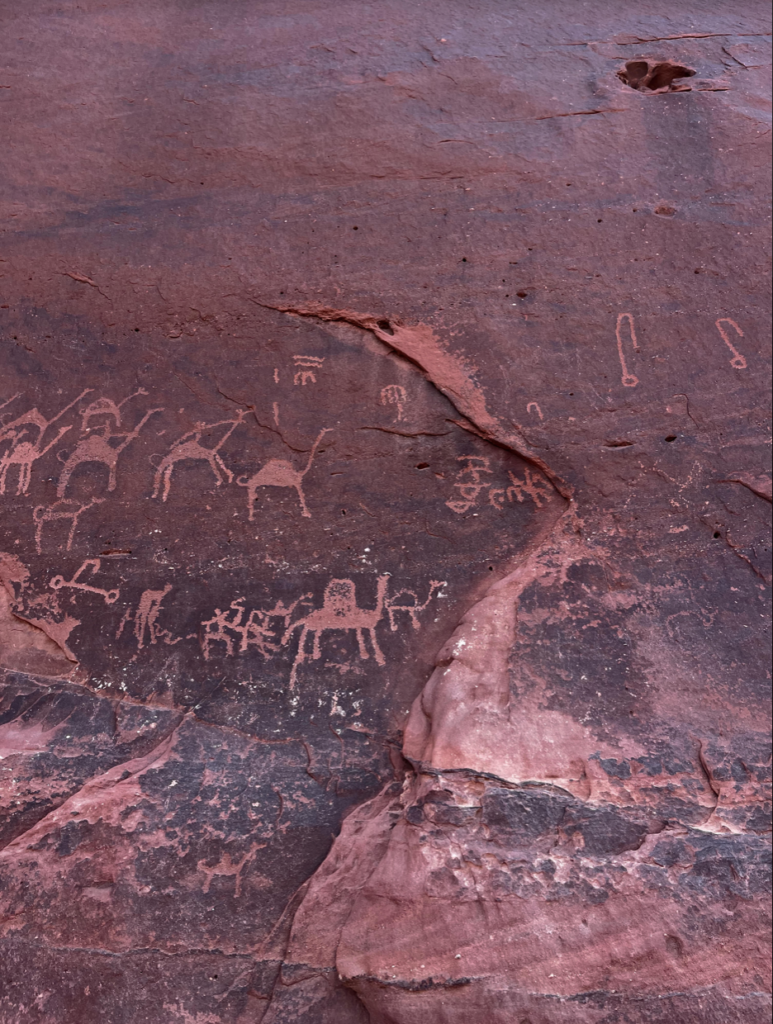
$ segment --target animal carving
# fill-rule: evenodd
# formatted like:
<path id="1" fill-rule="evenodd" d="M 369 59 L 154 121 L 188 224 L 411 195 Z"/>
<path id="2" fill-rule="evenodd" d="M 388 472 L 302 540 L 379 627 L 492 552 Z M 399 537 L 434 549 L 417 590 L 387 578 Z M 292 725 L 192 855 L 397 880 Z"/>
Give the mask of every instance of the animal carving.
<path id="1" fill-rule="evenodd" d="M 368 634 L 377 664 L 382 666 L 386 663 L 377 641 L 375 627 L 383 618 L 389 575 L 383 575 L 378 577 L 376 606 L 372 609 L 361 609 L 357 603 L 354 581 L 347 579 L 334 579 L 329 582 L 324 592 L 322 608 L 315 610 L 291 624 L 286 630 L 281 642 L 283 646 L 287 645 L 296 629 L 301 629 L 297 652 L 290 678 L 290 686 L 294 687 L 298 665 L 306 660 L 306 643 L 308 635 L 312 634 L 312 659 L 317 660 L 321 657 L 320 638 L 325 631 L 355 631 L 360 658 L 367 661 L 370 657 L 365 642 L 365 634 Z"/>
<path id="2" fill-rule="evenodd" d="M 308 518 L 312 516 L 306 504 L 302 485 L 303 479 L 310 468 L 320 442 L 325 433 L 329 432 L 329 428 L 323 428 L 313 444 L 305 469 L 297 470 L 288 460 L 273 459 L 269 461 L 257 472 L 251 478 L 241 477 L 237 480 L 237 485 L 248 488 L 248 517 L 251 522 L 254 517 L 254 506 L 257 496 L 257 488 L 263 486 L 290 487 L 295 489 L 299 498 L 303 516 Z"/>
<path id="3" fill-rule="evenodd" d="M 83 504 L 71 499 L 60 499 L 49 507 L 39 506 L 33 510 L 33 520 L 36 525 L 35 539 L 37 553 L 41 553 L 42 530 L 45 523 L 67 520 L 71 522 L 66 546 L 66 550 L 71 550 L 72 545 L 79 518 L 83 513 L 95 505 L 102 503 L 105 499 L 99 498 Z"/>
<path id="4" fill-rule="evenodd" d="M 8 470 L 14 465 L 18 466 L 17 494 L 26 494 L 30 485 L 32 467 L 36 461 L 45 455 L 71 427 L 61 428 L 57 436 L 46 445 L 43 438 L 49 427 L 57 421 L 83 397 L 92 389 L 86 389 L 74 400 L 63 408 L 56 416 L 48 420 L 35 408 L 0 426 L 0 443 L 10 441 L 10 445 L 0 458 L 0 494 L 5 493 Z M 8 405 L 12 399 L 2 405 Z"/>
<path id="5" fill-rule="evenodd" d="M 18 466 L 18 473 L 16 495 L 27 494 L 31 481 L 32 467 L 36 461 L 44 456 L 60 439 L 71 428 L 67 426 L 60 429 L 56 436 L 46 445 L 42 445 L 42 433 L 34 440 L 24 439 L 25 432 L 29 430 L 29 426 L 24 426 L 5 435 L 12 440 L 11 446 L 0 458 L 0 495 L 5 493 L 8 470 L 14 465 Z"/>
<path id="6" fill-rule="evenodd" d="M 210 424 L 198 422 L 193 429 L 174 442 L 171 449 L 158 466 L 154 479 L 154 488 L 151 496 L 157 498 L 163 481 L 162 501 L 166 502 L 170 489 L 172 472 L 178 462 L 187 460 L 206 461 L 216 478 L 216 486 L 220 486 L 224 478 L 230 483 L 233 479 L 233 475 L 223 462 L 218 453 L 225 442 L 244 418 L 246 413 L 239 409 L 234 420 L 225 420 Z M 230 427 L 223 435 L 216 445 L 208 448 L 200 443 L 204 432 L 225 425 Z"/>
<path id="7" fill-rule="evenodd" d="M 113 491 L 116 486 L 117 465 L 119 456 L 136 437 L 149 418 L 164 409 L 158 408 L 151 410 L 144 415 L 133 431 L 126 433 L 111 433 L 110 426 L 107 421 L 95 430 L 99 431 L 79 440 L 75 448 L 66 460 L 57 485 L 57 495 L 60 499 L 65 495 L 67 486 L 72 475 L 79 464 L 89 462 L 97 462 L 106 465 L 109 473 L 108 491 Z M 88 422 L 85 413 L 83 422 Z M 92 410 L 91 415 L 97 415 Z"/>
<path id="8" fill-rule="evenodd" d="M 419 603 L 418 596 L 415 591 L 405 589 L 400 591 L 386 601 L 386 608 L 390 624 L 391 631 L 395 632 L 398 628 L 397 614 L 402 612 L 409 618 L 414 630 L 419 630 L 420 626 L 418 614 L 427 609 L 436 590 L 440 590 L 446 585 L 446 581 L 438 581 L 432 580 L 430 584 L 428 595 L 425 602 Z"/>

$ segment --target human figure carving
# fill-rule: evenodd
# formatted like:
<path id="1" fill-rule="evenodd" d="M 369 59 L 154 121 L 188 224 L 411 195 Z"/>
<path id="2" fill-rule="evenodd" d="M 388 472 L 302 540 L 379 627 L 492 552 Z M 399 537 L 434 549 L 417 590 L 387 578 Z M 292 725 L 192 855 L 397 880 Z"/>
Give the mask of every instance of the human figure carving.
<path id="1" fill-rule="evenodd" d="M 92 402 L 86 409 L 81 411 L 81 429 L 85 434 L 89 429 L 89 423 L 92 418 L 104 415 L 113 417 L 115 426 L 121 426 L 121 408 L 131 399 L 140 395 L 147 395 L 148 393 L 143 387 L 117 404 L 110 399 L 103 397 Z"/>
<path id="2" fill-rule="evenodd" d="M 114 491 L 117 481 L 117 464 L 120 454 L 137 436 L 142 428 L 152 415 L 162 411 L 162 407 L 151 410 L 144 415 L 133 431 L 126 433 L 112 433 L 107 419 L 100 427 L 94 429 L 99 431 L 79 440 L 75 448 L 66 460 L 57 485 L 57 496 L 61 498 L 65 495 L 67 485 L 74 471 L 81 463 L 98 462 L 107 466 L 109 472 L 108 491 Z M 84 422 L 87 422 L 88 409 L 84 415 Z M 112 443 L 122 438 L 117 445 Z M 92 410 L 91 415 L 97 415 Z"/>
<path id="3" fill-rule="evenodd" d="M 216 480 L 216 486 L 220 486 L 224 478 L 230 483 L 233 479 L 233 475 L 223 462 L 218 453 L 225 442 L 244 418 L 246 414 L 243 410 L 238 410 L 235 420 L 225 420 L 210 424 L 198 422 L 193 429 L 174 442 L 169 453 L 161 460 L 154 478 L 154 486 L 152 497 L 158 497 L 163 479 L 162 501 L 166 502 L 171 484 L 171 478 L 174 467 L 178 462 L 186 460 L 206 461 L 214 473 Z M 225 432 L 218 443 L 211 448 L 200 444 L 203 431 L 229 424 L 230 429 Z"/>
<path id="4" fill-rule="evenodd" d="M 0 427 L 0 443 L 10 441 L 10 445 L 0 458 L 0 495 L 5 493 L 8 471 L 12 465 L 18 465 L 17 494 L 27 494 L 31 479 L 31 472 L 33 464 L 50 450 L 70 427 L 61 428 L 56 438 L 47 444 L 43 443 L 47 430 L 92 389 L 85 389 L 77 398 L 67 405 L 55 416 L 49 420 L 45 419 L 36 407 Z"/>
<path id="5" fill-rule="evenodd" d="M 301 632 L 296 656 L 291 673 L 290 686 L 294 687 L 298 665 L 306 660 L 306 638 L 310 632 L 313 636 L 312 659 L 317 660 L 321 657 L 320 638 L 325 631 L 338 630 L 346 632 L 355 630 L 360 658 L 367 661 L 370 657 L 365 644 L 365 633 L 369 636 L 377 665 L 384 666 L 385 660 L 377 641 L 375 627 L 383 618 L 389 575 L 382 575 L 378 578 L 376 606 L 372 609 L 361 609 L 357 604 L 354 581 L 347 579 L 334 579 L 329 582 L 324 592 L 322 608 L 313 611 L 290 625 L 286 630 L 281 642 L 283 646 L 288 644 L 294 631 L 300 627 Z"/>
<path id="6" fill-rule="evenodd" d="M 248 488 L 248 517 L 251 522 L 254 517 L 254 505 L 257 495 L 257 488 L 263 486 L 291 487 L 295 489 L 298 495 L 304 517 L 312 517 L 306 504 L 302 484 L 303 479 L 310 468 L 319 444 L 324 434 L 329 432 L 329 428 L 323 428 L 313 444 L 306 466 L 303 470 L 297 470 L 288 460 L 274 459 L 270 460 L 250 478 L 244 476 L 237 479 L 237 485 Z"/>
<path id="7" fill-rule="evenodd" d="M 120 638 L 128 621 L 134 617 L 134 634 L 137 641 L 138 649 L 144 649 L 146 634 L 150 645 L 155 645 L 160 638 L 168 645 L 174 645 L 180 641 L 181 637 L 174 637 L 169 631 L 158 626 L 157 622 L 164 598 L 172 589 L 172 584 L 166 584 L 164 588 L 160 590 L 146 589 L 142 594 L 135 613 L 128 611 L 121 620 L 115 637 Z"/>
<path id="8" fill-rule="evenodd" d="M 33 519 L 36 524 L 35 540 L 37 553 L 41 554 L 41 538 L 43 525 L 47 522 L 70 519 L 71 523 L 66 546 L 66 550 L 71 550 L 73 540 L 79 517 L 87 510 L 97 504 L 101 503 L 106 499 L 98 498 L 84 504 L 72 499 L 60 499 L 50 506 L 38 506 L 33 511 Z"/>

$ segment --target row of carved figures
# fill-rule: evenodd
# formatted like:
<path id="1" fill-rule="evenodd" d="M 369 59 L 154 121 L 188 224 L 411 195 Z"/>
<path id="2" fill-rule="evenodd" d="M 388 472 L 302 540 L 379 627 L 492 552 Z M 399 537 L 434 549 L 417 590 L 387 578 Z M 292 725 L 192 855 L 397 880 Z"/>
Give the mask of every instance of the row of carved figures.
<path id="1" fill-rule="evenodd" d="M 81 409 L 81 435 L 72 451 L 58 453 L 65 456 L 57 485 L 57 503 L 49 508 L 42 506 L 35 510 L 35 522 L 39 526 L 46 521 L 63 518 L 71 519 L 74 527 L 81 512 L 102 500 L 97 498 L 85 505 L 66 498 L 67 488 L 76 469 L 85 462 L 105 465 L 108 471 L 108 493 L 116 489 L 118 461 L 122 453 L 135 439 L 152 416 L 165 410 L 158 408 L 148 410 L 131 430 L 122 429 L 122 407 L 131 399 L 148 393 L 141 389 L 118 404 L 103 396 Z M 16 495 L 28 494 L 34 464 L 45 455 L 72 429 L 72 425 L 59 427 L 51 437 L 51 428 L 91 390 L 87 389 L 50 419 L 46 419 L 36 407 L 0 425 L 0 494 L 5 494 L 10 471 L 15 468 L 17 473 Z M 159 460 L 155 468 L 152 497 L 168 501 L 175 466 L 184 461 L 206 462 L 214 475 L 216 486 L 233 482 L 234 476 L 221 457 L 220 450 L 248 413 L 240 409 L 233 418 L 211 423 L 197 422 L 192 429 L 174 441 L 166 455 L 150 457 Z M 291 487 L 297 493 L 303 517 L 311 517 L 303 490 L 303 480 L 310 467 L 327 428 L 323 428 L 315 439 L 305 465 L 298 470 L 288 459 L 270 459 L 253 475 L 240 477 L 236 483 L 246 488 L 250 521 L 259 486 Z M 204 443 L 204 435 L 213 431 L 220 433 L 216 443 Z M 8 406 L 20 396 L 15 395 L 0 407 Z"/>

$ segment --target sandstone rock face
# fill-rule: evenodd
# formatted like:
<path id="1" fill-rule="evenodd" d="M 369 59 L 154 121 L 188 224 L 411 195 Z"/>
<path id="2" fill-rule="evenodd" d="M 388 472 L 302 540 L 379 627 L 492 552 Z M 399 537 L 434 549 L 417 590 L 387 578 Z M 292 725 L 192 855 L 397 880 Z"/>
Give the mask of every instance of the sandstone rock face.
<path id="1" fill-rule="evenodd" d="M 65 2 L 32 1 L 3 11 L 0 470 L 0 1022 L 22 1024 L 754 1024 L 770 1019 L 770 845 L 769 653 L 770 521 L 768 168 L 770 27 L 766 5 L 443 2 Z"/>

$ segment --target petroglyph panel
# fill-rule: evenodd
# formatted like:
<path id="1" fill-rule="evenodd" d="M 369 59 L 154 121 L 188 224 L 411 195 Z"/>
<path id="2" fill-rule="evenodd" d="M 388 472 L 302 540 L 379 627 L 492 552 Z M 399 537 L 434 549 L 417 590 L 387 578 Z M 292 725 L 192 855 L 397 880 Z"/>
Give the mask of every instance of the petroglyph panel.
<path id="1" fill-rule="evenodd" d="M 545 506 L 562 501 L 538 468 L 479 437 L 417 369 L 356 328 L 321 325 L 267 311 L 265 335 L 248 350 L 217 359 L 182 352 L 160 361 L 152 347 L 118 363 L 97 344 L 93 383 L 75 395 L 65 393 L 42 364 L 31 380 L 10 380 L 0 424 L 3 464 L 2 547 L 28 574 L 16 597 L 18 612 L 29 615 L 33 605 L 94 689 L 186 706 L 208 701 L 213 671 L 219 680 L 218 714 L 230 704 L 265 723 L 302 714 L 311 682 L 321 675 L 347 690 L 363 721 L 403 664 L 400 686 L 418 686 L 429 654 L 473 582 L 504 566 L 536 533 Z"/>

